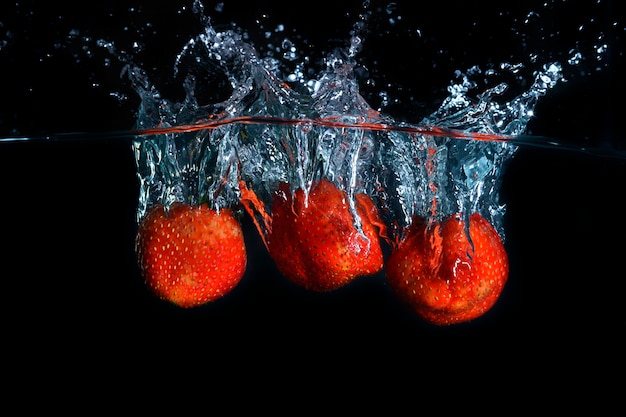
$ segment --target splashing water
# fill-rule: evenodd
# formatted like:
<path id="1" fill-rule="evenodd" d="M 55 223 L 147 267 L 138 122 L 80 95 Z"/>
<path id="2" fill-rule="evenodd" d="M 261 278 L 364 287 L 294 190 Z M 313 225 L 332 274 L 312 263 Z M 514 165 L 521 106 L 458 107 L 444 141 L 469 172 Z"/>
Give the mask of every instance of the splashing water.
<path id="1" fill-rule="evenodd" d="M 280 181 L 290 183 L 293 190 L 300 188 L 307 194 L 315 180 L 326 177 L 347 191 L 357 226 L 358 220 L 352 197 L 357 193 L 365 193 L 375 198 L 392 230 L 398 232 L 404 229 L 415 215 L 438 220 L 455 212 L 479 212 L 493 223 L 501 234 L 504 209 L 498 198 L 502 171 L 518 147 L 507 139 L 523 133 L 538 100 L 562 79 L 561 64 L 551 63 L 535 74 L 534 81 L 526 91 L 503 103 L 496 101 L 508 88 L 503 82 L 470 99 L 469 93 L 477 87 L 470 77 L 481 72 L 477 67 L 457 74 L 460 81 L 448 87 L 449 95 L 436 111 L 416 125 L 399 122 L 370 106 L 360 94 L 355 70 L 364 21 L 359 21 L 346 48 L 332 51 L 325 59 L 326 67 L 308 80 L 301 71 L 282 76 L 277 58 L 264 57 L 235 30 L 217 31 L 203 13 L 201 3 L 195 2 L 195 10 L 204 24 L 204 31 L 188 41 L 176 60 L 175 70 L 179 73 L 187 62 L 207 68 L 217 68 L 227 79 L 232 91 L 227 100 L 202 107 L 195 98 L 196 77 L 189 74 L 184 81 L 185 97 L 181 102 L 166 101 L 141 68 L 129 62 L 125 71 L 141 100 L 136 127 L 146 132 L 133 143 L 140 182 L 138 218 L 142 218 L 153 204 L 182 201 L 194 204 L 205 202 L 216 208 L 236 206 L 241 196 L 241 184 L 255 191 L 261 204 L 267 204 Z M 461 139 L 445 132 L 471 132 L 475 137 Z M 269 207 L 257 207 L 259 216 Z M 481 134 L 493 140 L 476 140 Z M 177 126 L 193 127 L 182 131 Z M 158 134 L 148 135 L 154 127 Z M 102 44 L 114 52 L 114 46 Z M 211 127 L 197 130 L 193 126 Z"/>
<path id="2" fill-rule="evenodd" d="M 125 64 L 124 74 L 141 100 L 133 132 L 122 132 L 121 136 L 132 136 L 140 183 L 138 220 L 153 204 L 186 201 L 195 204 L 205 201 L 217 208 L 238 205 L 241 183 L 254 190 L 264 203 L 278 182 L 285 181 L 308 192 L 313 181 L 326 176 L 352 195 L 363 191 L 374 197 L 393 230 L 402 230 L 414 215 L 438 219 L 457 211 L 482 213 L 503 234 L 501 223 L 504 207 L 499 200 L 499 189 L 503 171 L 520 144 L 568 147 L 542 138 L 522 137 L 540 99 L 564 79 L 564 66 L 575 67 L 595 60 L 596 66 L 607 65 L 607 35 L 601 31 L 576 44 L 565 53 L 544 53 L 543 46 L 560 32 L 549 32 L 542 26 L 555 10 L 552 3 L 514 19 L 517 34 L 529 53 L 526 61 L 510 58 L 483 70 L 477 66 L 457 71 L 442 103 L 412 124 L 394 114 L 394 106 L 402 104 L 389 81 L 381 90 L 366 73 L 378 71 L 375 67 L 368 69 L 359 61 L 369 42 L 381 33 L 401 32 L 403 20 L 394 2 L 382 8 L 363 2 L 345 44 L 326 53 L 322 68 L 314 68 L 313 61 L 282 24 L 263 27 L 266 44 L 252 45 L 249 34 L 232 25 L 220 30 L 213 26 L 200 1 L 194 1 L 192 8 L 201 29 L 175 55 L 174 78 L 182 81 L 185 96 L 180 100 L 168 100 L 145 69 L 132 57 L 147 47 L 140 39 L 122 51 L 112 41 L 96 39 L 98 47 L 109 52 L 105 65 L 110 67 L 112 55 Z M 72 29 L 67 38 L 84 42 L 82 48 L 90 57 L 97 54 L 86 45 L 95 40 L 79 29 Z M 375 32 L 368 27 L 374 13 L 387 17 L 390 30 Z M 592 21 L 581 23 L 575 30 L 588 35 L 594 29 Z M 198 99 L 209 89 L 220 90 L 211 94 L 212 104 L 201 104 Z M 541 49 L 532 43 L 532 33 L 539 33 Z M 110 93 L 122 100 L 128 99 L 124 93 Z M 441 51 L 442 60 L 455 51 Z M 538 64 L 539 59 L 547 59 L 545 66 Z M 422 38 L 420 29 L 413 34 Z M 509 76 L 510 82 L 498 81 Z"/>
<path id="3" fill-rule="evenodd" d="M 555 247 L 567 257 L 555 260 L 544 276 L 514 271 L 535 279 L 538 288 L 552 281 L 554 293 L 540 297 L 560 299 L 570 281 L 544 279 L 563 269 L 575 272 L 583 255 L 602 255 L 588 261 L 595 277 L 597 259 L 607 259 L 595 240 L 579 237 L 578 216 L 600 217 L 609 211 L 609 177 L 598 177 L 594 166 L 584 166 L 591 141 L 573 142 L 586 136 L 597 143 L 609 138 L 594 130 L 563 140 L 573 129 L 570 111 L 557 110 L 564 91 L 576 94 L 611 63 L 615 32 L 576 44 L 560 43 L 553 54 L 533 43 L 533 27 L 545 40 L 562 28 L 541 29 L 550 18 L 541 7 L 513 27 L 523 44 L 522 52 L 510 41 L 499 45 L 454 38 L 463 31 L 449 15 L 436 15 L 442 27 L 436 32 L 421 18 L 401 13 L 392 2 L 384 9 L 366 2 L 356 14 L 348 16 L 352 30 L 326 43 L 323 52 L 312 48 L 317 35 L 302 37 L 276 21 L 259 19 L 260 39 L 233 23 L 220 24 L 221 10 L 209 18 L 199 1 L 193 2 L 194 14 L 180 8 L 196 25 L 178 25 L 159 13 L 175 31 L 171 44 L 152 42 L 159 29 L 133 20 L 158 23 L 153 15 L 132 12 L 125 39 L 104 39 L 102 33 L 118 36 L 107 28 L 69 30 L 68 46 L 61 42 L 55 59 L 67 51 L 87 65 L 102 63 L 98 69 L 113 77 L 113 89 L 93 87 L 120 108 L 131 103 L 133 116 L 121 121 L 121 130 L 105 123 L 117 120 L 105 99 L 69 100 L 59 107 L 52 101 L 31 100 L 35 107 L 26 114 L 48 134 L 26 125 L 0 142 L 50 140 L 105 140 L 131 164 L 122 167 L 100 152 L 102 144 L 2 145 L 6 148 L 42 149 L 47 161 L 46 148 L 78 150 L 63 160 L 94 164 L 81 183 L 82 196 L 70 201 L 45 199 L 58 194 L 50 191 L 37 198 L 53 210 L 80 208 L 81 218 L 68 217 L 68 223 L 85 219 L 99 227 L 102 216 L 136 235 L 136 256 L 145 282 L 152 280 L 151 270 L 168 271 L 167 264 L 146 265 L 142 231 L 155 205 L 174 206 L 173 202 L 204 203 L 223 211 L 236 211 L 242 226 L 256 226 L 266 250 L 280 272 L 299 285 L 276 253 L 295 259 L 299 243 L 312 257 L 339 265 L 324 236 L 314 234 L 318 229 L 336 234 L 340 227 L 321 228 L 319 220 L 304 230 L 277 222 L 287 210 L 279 205 L 287 183 L 298 198 L 310 199 L 321 220 L 326 213 L 313 186 L 318 179 L 327 179 L 347 193 L 341 207 L 342 225 L 352 220 L 357 232 L 338 244 L 363 258 L 378 260 L 378 252 L 390 251 L 365 272 L 385 277 L 384 285 L 402 298 L 417 288 L 434 288 L 427 296 L 437 300 L 439 287 L 408 280 L 420 267 L 407 261 L 423 262 L 433 275 L 447 268 L 478 265 L 484 241 L 469 235 L 470 217 L 495 227 L 489 238 L 507 237 L 513 267 L 538 254 L 550 265 Z M 510 161 L 528 155 L 526 146 L 584 151 L 572 175 L 557 164 L 547 179 L 541 165 L 543 157 L 520 178 L 511 166 L 513 186 L 501 190 Z M 469 256 L 448 261 L 443 233 L 458 212 L 465 216 L 459 252 Z M 576 188 L 582 176 L 593 196 L 578 197 L 561 208 L 551 199 L 555 181 L 567 182 L 561 196 Z M 590 115 L 604 100 L 585 100 L 584 94 L 575 106 L 589 126 L 603 128 L 603 120 Z M 506 279 L 506 251 L 498 249 L 498 275 L 478 275 L 475 288 Z M 135 227 L 109 216 L 125 198 L 136 217 Z M 394 33 L 402 33 L 409 19 L 424 32 L 410 31 L 411 45 L 394 43 Z M 47 125 L 50 110 L 61 109 L 71 126 Z M 161 240 L 157 247 L 185 254 L 202 245 L 188 237 L 189 251 Z M 423 244 L 434 256 L 410 253 L 421 245 L 413 233 L 423 233 Z M 305 260 L 306 273 L 321 274 L 326 270 Z M 481 45 L 469 56 L 456 43 Z M 549 131 L 532 132 L 539 119 L 543 119 Z M 11 128 L 5 113 L 0 107 L 0 127 Z M 513 203 L 510 220 L 505 223 L 505 201 Z M 95 171 L 109 188 L 102 188 L 89 174 Z M 55 99 L 72 93 L 71 83 L 64 86 L 63 95 L 46 95 Z M 184 277 L 172 273 L 164 278 L 180 283 Z M 49 66 L 32 65 L 37 75 Z M 519 229 L 525 230 L 529 244 L 520 239 Z M 185 259 L 169 262 L 174 271 Z M 372 198 L 373 205 L 365 206 L 363 196 Z M 65 172 L 67 176 L 77 173 L 70 165 Z M 76 114 L 70 105 L 86 107 Z M 500 34 L 485 17 L 488 29 Z M 121 195 L 119 183 L 131 192 Z M 9 38 L 0 55 L 12 46 Z M 562 237 L 570 244 L 553 244 Z M 621 131 L 608 128 L 613 137 Z M 610 180 L 620 182 L 619 173 Z"/>

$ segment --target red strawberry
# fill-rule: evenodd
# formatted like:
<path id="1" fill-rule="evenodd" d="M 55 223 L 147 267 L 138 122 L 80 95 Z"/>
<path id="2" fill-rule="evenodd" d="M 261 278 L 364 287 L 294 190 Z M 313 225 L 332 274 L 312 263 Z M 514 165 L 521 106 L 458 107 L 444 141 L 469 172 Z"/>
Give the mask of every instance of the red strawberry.
<path id="1" fill-rule="evenodd" d="M 427 226 L 421 218 L 416 218 L 408 229 L 405 239 L 398 244 L 389 257 L 386 264 L 387 281 L 392 290 L 420 316 L 432 323 L 439 325 L 445 325 L 463 322 L 481 316 L 495 304 L 508 278 L 508 258 L 500 237 L 490 223 L 479 214 L 475 213 L 470 216 L 469 230 L 471 243 L 467 239 L 464 222 L 461 215 L 457 214 L 440 223 Z"/>
<path id="2" fill-rule="evenodd" d="M 159 296 L 185 308 L 197 306 L 224 296 L 236 286 L 245 272 L 247 260 L 242 229 L 230 210 L 224 208 L 218 213 L 205 205 L 197 207 L 175 202 L 170 207 L 167 215 L 162 205 L 154 206 L 142 221 L 137 234 L 136 247 L 140 266 L 149 287 Z"/>
<path id="3" fill-rule="evenodd" d="M 339 189 L 331 181 L 323 180 L 313 185 L 306 204 L 304 192 L 300 189 L 296 191 L 293 197 L 288 184 L 282 183 L 273 197 L 271 212 L 271 231 L 267 238 L 267 244 L 270 255 L 281 272 L 291 281 L 307 289 L 320 292 L 333 290 L 343 286 L 357 277 L 374 274 L 381 270 L 383 265 L 383 257 L 378 234 L 382 229 L 382 223 L 378 212 L 371 199 L 363 193 L 355 196 L 357 212 L 361 220 L 363 235 L 354 227 L 354 219 L 349 210 L 347 194 Z"/>

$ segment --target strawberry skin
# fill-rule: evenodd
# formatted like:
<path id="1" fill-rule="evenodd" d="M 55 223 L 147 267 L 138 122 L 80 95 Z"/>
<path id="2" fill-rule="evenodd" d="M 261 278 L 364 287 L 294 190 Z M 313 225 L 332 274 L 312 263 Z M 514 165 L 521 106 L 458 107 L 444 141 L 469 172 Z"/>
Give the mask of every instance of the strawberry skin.
<path id="1" fill-rule="evenodd" d="M 363 193 L 355 196 L 357 212 L 361 220 L 363 235 L 355 228 L 353 217 L 349 211 L 348 196 L 327 179 L 313 184 L 306 205 L 304 193 L 300 188 L 292 195 L 287 183 L 282 183 L 273 196 L 271 212 L 271 231 L 267 238 L 268 251 L 281 273 L 289 280 L 307 289 L 319 292 L 330 291 L 343 286 L 360 276 L 376 274 L 383 268 L 383 258 L 379 237 L 382 226 L 378 211 L 369 197 Z"/>
<path id="2" fill-rule="evenodd" d="M 222 297 L 236 286 L 244 274 L 247 260 L 242 228 L 229 209 L 222 209 L 218 212 L 209 208 L 205 205 L 198 207 L 180 203 L 175 203 L 170 206 L 168 214 L 162 205 L 156 205 L 148 213 L 139 226 L 136 242 L 136 249 L 140 266 L 147 284 L 158 296 L 184 308 L 195 307 Z"/>
<path id="3" fill-rule="evenodd" d="M 464 221 L 459 213 L 442 222 L 427 226 L 421 218 L 415 218 L 408 230 L 405 237 L 390 254 L 385 267 L 388 285 L 397 295 L 420 316 L 429 322 L 439 325 L 447 325 L 468 321 L 481 316 L 493 306 L 499 297 L 508 278 L 509 266 L 506 251 L 499 235 L 489 222 L 476 212 L 470 216 L 469 229 L 471 243 L 467 240 Z"/>

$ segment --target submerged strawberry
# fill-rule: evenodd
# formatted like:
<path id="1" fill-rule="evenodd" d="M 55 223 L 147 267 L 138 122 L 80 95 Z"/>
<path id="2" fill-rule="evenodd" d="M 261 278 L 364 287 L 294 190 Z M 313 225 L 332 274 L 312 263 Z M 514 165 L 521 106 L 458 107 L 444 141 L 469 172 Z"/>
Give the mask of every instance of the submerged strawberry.
<path id="1" fill-rule="evenodd" d="M 467 239 L 464 222 L 459 214 L 452 216 L 443 222 L 428 226 L 421 218 L 416 218 L 410 227 L 405 237 L 392 252 L 386 263 L 387 281 L 392 290 L 420 316 L 430 322 L 439 325 L 445 325 L 463 322 L 479 317 L 492 307 L 499 297 L 508 277 L 508 258 L 500 237 L 490 223 L 479 214 L 475 213 L 470 216 L 469 231 L 471 242 Z"/>
<path id="2" fill-rule="evenodd" d="M 313 185 L 305 203 L 305 193 L 300 189 L 295 192 L 293 196 L 287 183 L 283 183 L 274 194 L 271 209 L 271 231 L 267 237 L 267 244 L 270 255 L 281 272 L 291 281 L 307 289 L 320 292 L 333 290 L 343 286 L 360 276 L 375 274 L 381 270 L 383 265 L 383 257 L 379 239 L 382 224 L 378 212 L 371 199 L 365 194 L 356 194 L 356 209 L 361 222 L 362 234 L 358 231 L 354 224 L 354 218 L 350 212 L 347 194 L 326 179 Z"/>
<path id="3" fill-rule="evenodd" d="M 148 285 L 157 295 L 182 307 L 193 307 L 212 301 L 225 295 L 237 285 L 245 271 L 247 260 L 242 229 L 230 210 L 222 209 L 219 213 L 205 206 L 196 207 L 176 202 L 170 206 L 168 214 L 162 205 L 154 206 L 142 221 L 137 234 L 136 247 L 140 266 Z"/>

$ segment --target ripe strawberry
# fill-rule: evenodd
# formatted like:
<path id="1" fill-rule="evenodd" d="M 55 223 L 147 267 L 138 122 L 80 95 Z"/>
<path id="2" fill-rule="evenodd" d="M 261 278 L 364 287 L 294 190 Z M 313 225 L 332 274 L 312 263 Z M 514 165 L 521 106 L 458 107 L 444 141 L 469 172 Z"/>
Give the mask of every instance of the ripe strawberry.
<path id="1" fill-rule="evenodd" d="M 310 192 L 306 204 L 304 192 L 299 188 L 293 197 L 288 185 L 284 182 L 274 194 L 271 209 L 271 231 L 267 238 L 267 244 L 270 255 L 281 272 L 291 281 L 307 289 L 320 292 L 333 290 L 343 286 L 360 276 L 375 274 L 383 268 L 383 258 L 379 237 L 383 226 L 378 212 L 371 199 L 366 194 L 359 194 L 355 196 L 357 212 L 361 220 L 363 235 L 355 228 L 353 217 L 349 211 L 348 196 L 327 179 L 314 184 Z"/>
<path id="2" fill-rule="evenodd" d="M 439 325 L 445 325 L 463 322 L 481 316 L 495 304 L 508 278 L 508 258 L 500 237 L 490 223 L 479 214 L 475 213 L 470 216 L 469 231 L 472 243 L 467 240 L 464 221 L 459 213 L 442 222 L 429 226 L 420 218 L 415 218 L 405 237 L 392 252 L 386 263 L 386 274 L 388 283 L 392 290 L 420 316 L 430 322 Z"/>
<path id="3" fill-rule="evenodd" d="M 159 296 L 185 308 L 197 306 L 224 296 L 236 286 L 245 272 L 247 260 L 242 229 L 230 210 L 224 208 L 218 213 L 205 205 L 197 207 L 175 202 L 170 207 L 167 215 L 162 205 L 154 206 L 142 221 L 137 233 L 136 246 L 140 266 L 149 287 Z"/>

